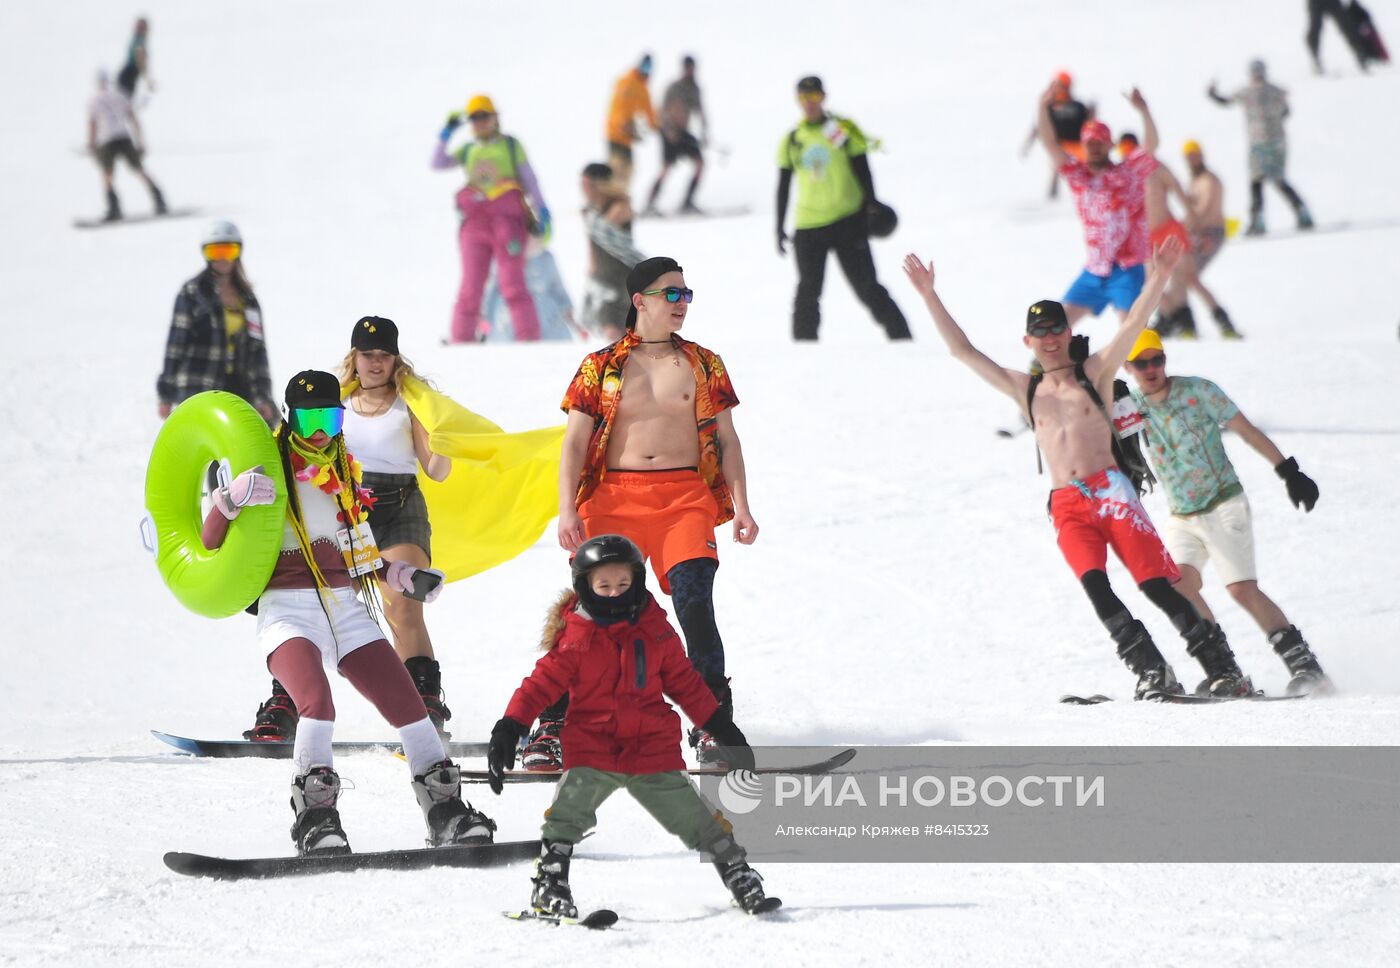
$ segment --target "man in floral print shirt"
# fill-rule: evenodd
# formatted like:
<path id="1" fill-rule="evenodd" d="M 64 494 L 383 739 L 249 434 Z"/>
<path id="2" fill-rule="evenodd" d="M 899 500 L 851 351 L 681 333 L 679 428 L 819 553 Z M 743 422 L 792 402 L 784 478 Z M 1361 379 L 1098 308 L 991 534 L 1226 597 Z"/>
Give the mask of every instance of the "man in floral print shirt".
<path id="1" fill-rule="evenodd" d="M 1318 499 L 1318 487 L 1261 431 L 1251 423 L 1218 385 L 1199 377 L 1167 377 L 1161 338 L 1151 330 L 1142 333 L 1129 355 L 1128 366 L 1139 389 L 1133 393 L 1147 424 L 1147 445 L 1158 479 L 1166 490 L 1171 516 L 1162 528 L 1162 539 L 1183 576 L 1177 588 L 1208 622 L 1215 618 L 1201 595 L 1201 569 L 1212 558 L 1231 596 L 1252 616 L 1290 671 L 1289 694 L 1312 693 L 1331 687 L 1310 647 L 1276 604 L 1257 585 L 1250 506 L 1222 442 L 1221 428 L 1231 429 L 1274 466 L 1294 504 L 1310 512 Z"/>

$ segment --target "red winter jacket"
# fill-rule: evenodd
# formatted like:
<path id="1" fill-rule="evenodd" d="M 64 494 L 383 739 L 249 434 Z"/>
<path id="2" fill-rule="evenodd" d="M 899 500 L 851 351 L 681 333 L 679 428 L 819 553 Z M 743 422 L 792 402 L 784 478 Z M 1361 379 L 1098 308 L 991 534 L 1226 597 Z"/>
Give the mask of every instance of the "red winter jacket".
<path id="1" fill-rule="evenodd" d="M 512 698 L 504 715 L 522 724 L 532 724 L 541 712 L 567 692 L 571 695 L 562 733 L 564 768 L 581 767 L 631 774 L 651 774 L 685 769 L 680 747 L 680 718 L 664 697 L 671 696 L 694 724 L 703 725 L 719 708 L 711 691 L 693 667 L 665 613 L 648 592 L 646 605 L 636 625 L 623 621 L 604 627 L 577 611 L 572 595 L 557 606 L 564 625 L 553 638 L 553 646 L 539 661 Z"/>

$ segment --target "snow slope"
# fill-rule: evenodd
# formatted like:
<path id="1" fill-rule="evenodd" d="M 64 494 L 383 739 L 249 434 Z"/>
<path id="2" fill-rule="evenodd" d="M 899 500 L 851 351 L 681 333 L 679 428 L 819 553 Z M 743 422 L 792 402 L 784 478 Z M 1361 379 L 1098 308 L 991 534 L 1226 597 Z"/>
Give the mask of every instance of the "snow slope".
<path id="1" fill-rule="evenodd" d="M 506 127 L 525 143 L 557 220 L 555 254 L 577 296 L 584 262 L 575 173 L 602 153 L 601 119 L 612 82 L 644 48 L 658 56 L 657 89 L 695 52 L 718 145 L 700 202 L 754 207 L 748 218 L 639 224 L 640 248 L 678 257 L 698 295 L 685 334 L 721 351 L 735 378 L 759 543 L 725 548 L 716 599 L 742 725 L 755 743 L 1390 744 L 1400 728 L 1395 492 L 1400 446 L 1393 396 L 1400 203 L 1392 184 L 1400 85 L 1393 69 L 1360 77 L 1330 27 L 1323 53 L 1334 75 L 1313 78 L 1302 43 L 1302 3 L 1228 2 L 932 5 L 925 3 L 762 5 L 719 2 L 695 9 L 612 2 L 491 11 L 459 4 L 243 3 L 231 9 L 162 0 L 146 4 L 157 93 L 143 112 L 151 168 L 172 202 L 238 221 L 266 320 L 276 386 L 301 367 L 333 365 L 360 314 L 393 316 L 418 367 L 461 401 L 514 430 L 550 423 L 584 345 L 439 347 L 458 280 L 450 176 L 426 170 L 441 117 L 478 89 L 493 94 Z M 749 924 L 727 909 L 721 885 L 629 802 L 610 802 L 575 871 L 580 904 L 621 909 L 626 933 L 535 935 L 496 914 L 527 899 L 526 870 L 356 875 L 248 886 L 186 881 L 160 865 L 167 848 L 244 855 L 287 851 L 286 764 L 194 761 L 164 754 L 147 729 L 226 738 L 246 727 L 267 683 L 248 618 L 212 623 L 180 609 L 137 541 L 146 454 L 158 428 L 153 389 L 176 287 L 196 271 L 203 218 L 79 233 L 69 221 L 101 210 L 99 180 L 79 149 L 92 71 L 116 66 L 135 12 L 93 2 L 16 2 L 0 6 L 0 30 L 12 40 L 0 100 L 11 134 L 0 154 L 7 351 L 0 362 L 8 562 L 0 734 L 0 962 L 24 965 L 371 964 L 407 956 L 501 964 L 539 956 L 578 964 L 1263 964 L 1391 964 L 1400 872 L 1389 866 L 764 865 L 769 887 L 789 902 L 781 923 Z M 1321 485 L 1313 514 L 1294 511 L 1269 467 L 1234 440 L 1230 446 L 1254 505 L 1263 584 L 1308 636 L 1346 695 L 1326 702 L 1201 708 L 1057 706 L 1062 691 L 1126 693 L 1132 682 L 1055 551 L 1029 439 L 996 439 L 1014 409 L 947 357 L 897 267 L 909 248 L 936 259 L 943 296 L 981 347 L 1015 363 L 1025 304 L 1061 293 L 1081 264 L 1080 230 L 1067 201 L 1043 203 L 1044 158 L 1017 156 L 1044 79 L 1067 66 L 1115 129 L 1138 123 L 1119 92 L 1139 83 L 1158 117 L 1168 162 L 1187 136 L 1202 141 L 1236 215 L 1245 207 L 1243 120 L 1202 97 L 1212 76 L 1231 86 L 1258 55 L 1293 94 L 1291 174 L 1323 226 L 1349 220 L 1349 230 L 1230 245 L 1208 274 L 1247 340 L 1170 346 L 1172 372 L 1209 375 Z M 786 338 L 794 268 L 772 250 L 773 152 L 796 116 L 791 84 L 813 70 L 826 79 L 831 105 L 885 141 L 873 163 L 878 190 L 901 211 L 900 232 L 875 247 L 880 271 L 917 331 L 913 346 L 887 346 L 832 267 L 820 345 L 795 347 Z M 549 534 L 517 560 L 449 590 L 429 613 L 458 737 L 483 739 L 529 664 L 542 610 L 567 572 Z M 397 760 L 345 758 L 344 822 L 359 850 L 415 844 L 422 823 Z M 1206 592 L 1256 683 L 1276 691 L 1285 677 L 1262 637 L 1209 574 Z M 472 792 L 500 821 L 502 839 L 534 836 L 548 789 Z M 369 706 L 342 689 L 339 736 L 389 736 Z M 1183 671 L 1181 643 L 1115 570 L 1126 597 Z M 1374 0 L 1377 22 L 1400 32 L 1400 2 Z M 144 210 L 143 191 L 126 173 L 118 181 L 128 210 Z M 655 173 L 655 141 L 639 149 L 638 187 Z M 1272 225 L 1286 225 L 1281 199 L 1269 196 Z"/>

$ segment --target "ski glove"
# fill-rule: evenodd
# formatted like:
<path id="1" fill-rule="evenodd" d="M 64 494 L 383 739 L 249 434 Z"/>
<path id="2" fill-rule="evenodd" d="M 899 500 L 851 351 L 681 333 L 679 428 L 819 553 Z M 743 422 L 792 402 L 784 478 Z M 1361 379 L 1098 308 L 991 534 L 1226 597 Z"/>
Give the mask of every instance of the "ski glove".
<path id="1" fill-rule="evenodd" d="M 724 758 L 732 770 L 753 770 L 755 765 L 753 752 L 745 736 L 727 712 L 722 709 L 715 712 L 701 728 L 710 733 L 724 750 Z"/>
<path id="2" fill-rule="evenodd" d="M 263 473 L 260 465 L 238 475 L 229 485 L 216 488 L 211 497 L 215 506 L 225 518 L 231 521 L 237 518 L 244 506 L 270 505 L 274 502 L 276 495 L 276 487 L 272 478 Z"/>
<path id="3" fill-rule="evenodd" d="M 780 256 L 785 256 L 787 251 L 786 245 L 789 239 L 781 226 L 776 231 L 777 240 L 777 248 Z"/>
<path id="4" fill-rule="evenodd" d="M 548 238 L 552 222 L 552 218 L 549 210 L 546 206 L 542 206 L 537 215 L 530 234 L 538 238 Z"/>
<path id="5" fill-rule="evenodd" d="M 439 136 L 441 141 L 447 141 L 455 131 L 464 122 L 461 113 L 454 111 L 449 114 L 442 130 Z"/>
<path id="6" fill-rule="evenodd" d="M 420 599 L 426 603 L 434 601 L 441 593 L 446 575 L 435 569 L 420 569 L 402 561 L 390 561 L 385 570 L 385 582 L 393 589 L 407 595 L 415 591 L 414 576 L 420 572 L 437 575 L 439 579 L 438 583 Z"/>
<path id="7" fill-rule="evenodd" d="M 1315 482 L 1300 470 L 1295 458 L 1291 457 L 1274 467 L 1276 474 L 1285 481 L 1288 496 L 1295 507 L 1303 507 L 1306 513 L 1312 510 L 1319 498 L 1319 491 Z"/>
<path id="8" fill-rule="evenodd" d="M 502 793 L 504 782 L 504 772 L 514 766 L 519 743 L 529 733 L 529 728 L 508 717 L 503 717 L 493 726 L 488 751 L 488 783 L 493 792 L 498 795 Z"/>

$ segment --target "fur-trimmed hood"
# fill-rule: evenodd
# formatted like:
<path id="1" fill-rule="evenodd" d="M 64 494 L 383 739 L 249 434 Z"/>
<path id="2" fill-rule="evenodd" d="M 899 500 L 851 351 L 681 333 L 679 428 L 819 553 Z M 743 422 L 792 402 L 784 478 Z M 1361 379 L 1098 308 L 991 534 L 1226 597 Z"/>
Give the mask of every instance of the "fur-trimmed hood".
<path id="1" fill-rule="evenodd" d="M 574 609 L 577 603 L 577 597 L 572 588 L 561 591 L 547 613 L 540 640 L 540 651 L 550 652 L 557 643 L 566 623 L 568 613 Z"/>

